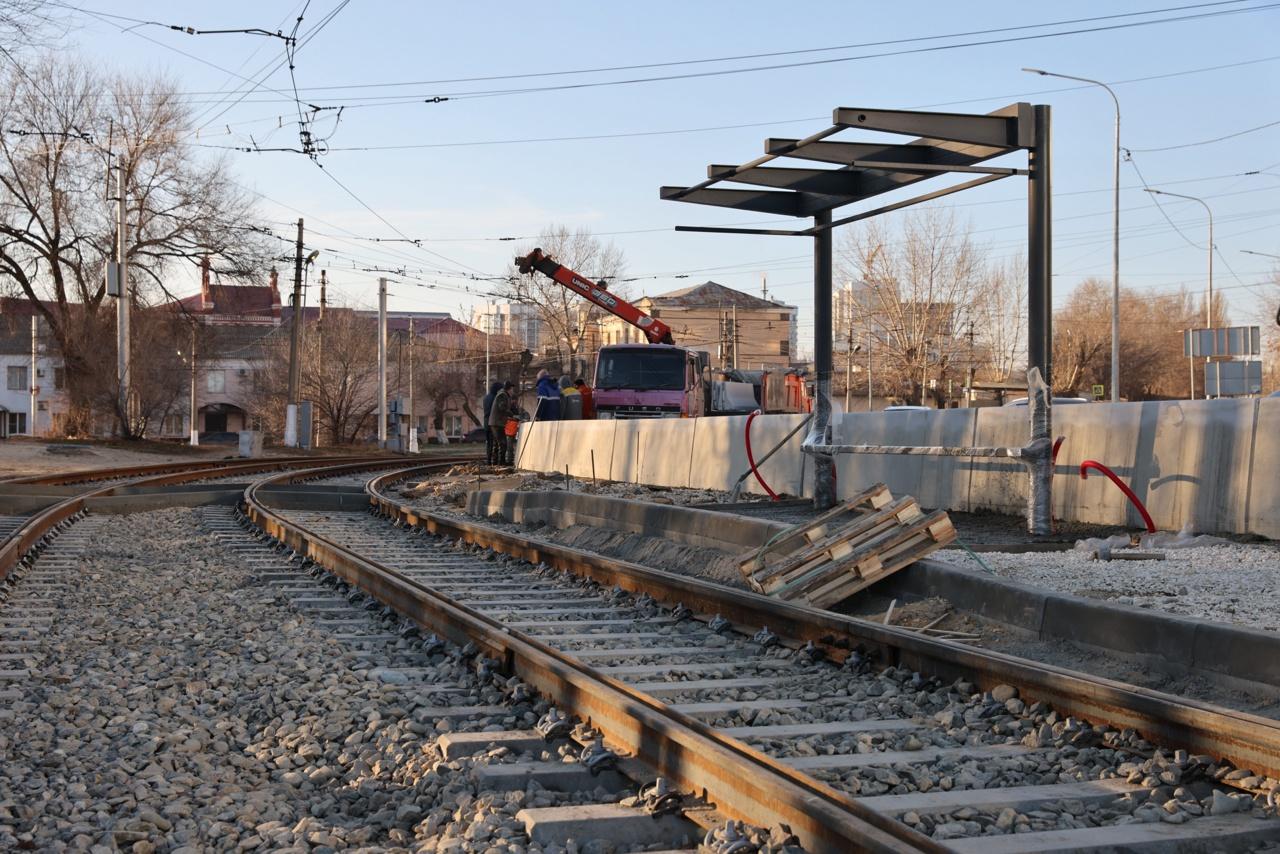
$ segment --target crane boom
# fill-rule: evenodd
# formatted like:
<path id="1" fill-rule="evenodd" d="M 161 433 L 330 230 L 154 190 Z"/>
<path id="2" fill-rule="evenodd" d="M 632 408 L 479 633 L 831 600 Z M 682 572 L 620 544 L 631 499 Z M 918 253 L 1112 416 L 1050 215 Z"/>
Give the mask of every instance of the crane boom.
<path id="1" fill-rule="evenodd" d="M 518 256 L 515 260 L 521 274 L 528 274 L 536 270 L 583 297 L 599 307 L 639 329 L 648 339 L 651 344 L 673 344 L 671 330 L 667 325 L 645 313 L 622 298 L 612 294 L 601 284 L 594 282 L 559 264 L 544 254 L 540 248 L 536 248 L 527 256 Z"/>

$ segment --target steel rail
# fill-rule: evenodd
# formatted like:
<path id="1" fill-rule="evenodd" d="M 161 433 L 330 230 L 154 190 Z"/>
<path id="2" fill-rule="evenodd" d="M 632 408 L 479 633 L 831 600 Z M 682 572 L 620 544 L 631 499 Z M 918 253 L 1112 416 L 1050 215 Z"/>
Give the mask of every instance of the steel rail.
<path id="1" fill-rule="evenodd" d="M 331 464 L 333 458 L 288 457 L 246 461 L 193 461 L 185 471 L 176 471 L 182 463 L 100 469 L 91 472 L 103 474 L 99 479 L 113 479 L 133 476 L 139 470 L 152 476 L 142 477 L 123 484 L 115 483 L 88 489 L 81 493 L 53 503 L 37 512 L 0 544 L 0 580 L 7 578 L 25 554 L 59 524 L 84 510 L 88 499 L 108 496 L 122 488 L 169 485 L 228 474 L 257 474 L 281 469 Z M 404 457 L 390 461 L 403 464 Z"/>
<path id="2" fill-rule="evenodd" d="M 1134 729 L 1147 740 L 1167 748 L 1183 748 L 1194 754 L 1207 754 L 1240 768 L 1280 777 L 1280 721 L 1095 676 L 948 641 L 932 639 L 910 631 L 808 607 L 542 541 L 535 541 L 482 524 L 445 517 L 404 506 L 382 493 L 389 483 L 426 469 L 416 468 L 377 477 L 369 483 L 370 501 L 380 513 L 399 522 L 587 577 L 609 587 L 618 586 L 634 594 L 645 593 L 670 606 L 680 602 L 700 613 L 718 613 L 748 634 L 766 625 L 776 634 L 802 644 L 812 641 L 837 662 L 858 647 L 876 657 L 879 666 L 895 665 L 944 679 L 967 678 L 986 690 L 1001 684 L 1015 685 L 1027 703 L 1042 700 L 1060 712 L 1094 723 Z"/>
<path id="3" fill-rule="evenodd" d="M 346 454 L 332 457 L 318 458 L 311 456 L 285 456 L 254 460 L 205 460 L 175 461 L 106 468 L 87 469 L 51 474 L 21 475 L 0 480 L 0 485 L 64 485 L 101 480 L 157 474 L 193 471 L 202 468 L 218 468 L 255 462 L 285 462 L 306 465 L 342 462 L 360 457 L 368 457 L 368 454 Z"/>
<path id="4" fill-rule="evenodd" d="M 460 645 L 473 642 L 507 674 L 514 674 L 562 708 L 573 711 L 603 733 L 607 742 L 637 758 L 659 775 L 713 803 L 720 814 L 762 826 L 788 825 L 812 854 L 845 854 L 857 851 L 943 851 L 947 849 L 904 824 L 860 805 L 857 800 L 693 719 L 562 652 L 295 523 L 266 506 L 257 496 L 259 490 L 290 479 L 289 475 L 262 479 L 244 490 L 245 511 L 251 521 L 267 533 L 412 620 Z M 370 479 L 368 489 L 408 472 L 428 472 L 437 466 L 421 466 Z"/>

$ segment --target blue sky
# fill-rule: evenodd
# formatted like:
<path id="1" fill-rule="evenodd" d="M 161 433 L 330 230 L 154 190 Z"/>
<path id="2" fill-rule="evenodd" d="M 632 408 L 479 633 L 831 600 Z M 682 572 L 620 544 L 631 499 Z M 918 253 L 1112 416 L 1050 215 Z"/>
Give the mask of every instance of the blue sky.
<path id="1" fill-rule="evenodd" d="M 301 212 L 336 289 L 358 303 L 373 301 L 376 274 L 351 269 L 372 264 L 455 271 L 456 275 L 415 274 L 444 288 L 432 290 L 405 282 L 393 286 L 392 309 L 460 310 L 490 286 L 461 276 L 502 273 L 514 246 L 495 238 L 529 236 L 553 222 L 609 234 L 625 250 L 631 275 L 633 292 L 658 293 L 708 278 L 756 292 L 764 274 L 773 295 L 802 307 L 802 340 L 811 330 L 811 265 L 807 240 L 673 233 L 673 224 L 758 222 L 759 215 L 659 201 L 658 186 L 701 181 L 709 163 L 735 163 L 758 156 L 767 136 L 802 136 L 823 128 L 834 106 L 987 111 L 1021 100 L 1054 105 L 1055 303 L 1086 275 L 1110 276 L 1112 104 L 1104 91 L 1022 73 L 1024 65 L 1113 82 L 1229 65 L 1233 67 L 1115 85 L 1124 113 L 1123 138 L 1149 185 L 1205 197 L 1217 220 L 1215 281 L 1237 322 L 1258 322 L 1255 284 L 1268 276 L 1272 262 L 1240 250 L 1280 253 L 1280 125 L 1211 144 L 1166 151 L 1137 151 L 1200 142 L 1280 120 L 1280 8 L 1179 23 L 750 73 L 556 91 L 367 106 L 370 95 L 405 101 L 443 94 L 693 73 L 947 44 L 946 40 L 654 69 L 488 81 L 424 83 L 390 88 L 316 88 L 552 72 L 861 44 L 1163 8 L 1158 2 L 918 4 L 705 2 L 470 4 L 352 0 L 297 55 L 295 75 L 304 101 L 347 106 L 320 162 L 397 230 L 364 209 L 302 155 L 201 151 L 230 158 L 240 182 L 264 195 L 263 214 L 282 235 Z M 201 145 L 296 146 L 298 122 L 286 69 L 264 76 L 284 55 L 281 40 L 249 35 L 188 35 L 163 28 L 71 12 L 78 25 L 67 40 L 107 68 L 168 74 L 202 117 Z M 1122 174 L 1122 282 L 1150 293 L 1204 285 L 1206 222 L 1201 206 L 1169 199 L 1165 210 L 1187 237 L 1168 225 L 1127 163 Z M 191 4 L 70 0 L 79 9 L 200 28 L 290 28 L 302 2 Z M 1025 181 L 1013 178 L 952 197 L 978 239 L 998 258 L 1020 252 L 1025 239 Z M 754 125 L 709 131 L 554 142 L 519 141 L 729 126 Z M 312 0 L 301 27 L 305 34 L 342 0 Z M 398 232 L 424 241 L 422 247 L 351 239 L 351 235 L 395 238 Z M 337 148 L 428 144 L 436 147 L 366 152 Z M 1212 6 L 1212 10 L 1261 7 L 1267 0 Z M 330 133 L 333 110 L 314 125 L 318 136 Z M 1026 36 L 1043 29 L 949 40 Z M 228 110 L 227 92 L 252 90 Z M 1163 17 L 1211 11 L 1202 8 L 1162 13 Z M 227 70 L 263 82 L 257 90 Z"/>

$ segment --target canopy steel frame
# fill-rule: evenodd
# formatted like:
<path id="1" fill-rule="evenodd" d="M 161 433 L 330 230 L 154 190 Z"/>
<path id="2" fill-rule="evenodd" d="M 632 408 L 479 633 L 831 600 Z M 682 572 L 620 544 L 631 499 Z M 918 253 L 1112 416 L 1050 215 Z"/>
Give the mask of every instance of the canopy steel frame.
<path id="1" fill-rule="evenodd" d="M 811 237 L 814 242 L 815 361 L 816 389 L 814 415 L 805 449 L 830 448 L 832 349 L 832 228 L 945 196 L 1010 176 L 1028 177 L 1028 366 L 1052 384 L 1050 106 L 1018 102 L 987 114 L 969 114 L 836 107 L 831 126 L 801 139 L 766 139 L 762 156 L 739 165 L 711 164 L 707 179 L 691 186 L 661 186 L 661 199 L 787 216 L 812 218 L 812 227 L 801 229 L 765 229 L 677 225 L 677 231 L 798 237 Z M 864 201 L 948 173 L 977 174 L 975 179 L 838 219 L 831 217 L 835 208 Z M 834 463 L 831 453 L 817 453 L 815 457 L 815 505 L 823 510 L 835 504 Z M 831 139 L 850 128 L 917 137 L 906 143 L 858 142 Z M 984 162 L 1023 150 L 1028 152 L 1027 168 L 985 166 Z M 782 158 L 830 164 L 835 168 L 766 166 Z M 760 189 L 720 187 L 723 181 Z M 1048 484 L 1039 484 L 1034 491 L 1047 493 Z"/>

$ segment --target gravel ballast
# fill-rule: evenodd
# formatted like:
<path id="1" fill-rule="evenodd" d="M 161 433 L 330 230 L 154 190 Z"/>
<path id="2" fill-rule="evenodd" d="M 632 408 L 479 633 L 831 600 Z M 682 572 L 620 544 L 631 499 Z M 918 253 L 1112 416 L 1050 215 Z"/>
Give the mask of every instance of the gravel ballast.
<path id="1" fill-rule="evenodd" d="M 1001 577 L 1066 593 L 1163 611 L 1168 613 L 1225 623 L 1234 623 L 1269 631 L 1280 631 L 1280 548 L 1272 545 L 1233 544 L 1186 548 L 1152 549 L 1165 555 L 1165 560 L 1123 561 L 1092 560 L 1088 550 L 1035 553 L 983 552 L 982 559 Z M 963 552 L 941 551 L 930 557 L 973 569 L 973 559 Z"/>
<path id="2" fill-rule="evenodd" d="M 198 523 L 204 511 L 170 510 L 114 518 L 100 529 L 91 554 L 73 572 L 75 584 L 33 653 L 33 676 L 12 687 L 22 690 L 0 735 L 0 849 L 171 852 L 270 850 L 424 851 L 433 854 L 550 854 L 563 848 L 530 844 L 514 815 L 526 807 L 595 802 L 603 793 L 560 794 L 541 790 L 482 792 L 470 774 L 477 765 L 522 760 L 567 761 L 556 747 L 537 755 L 516 755 L 502 749 L 445 762 L 435 740 L 441 733 L 462 729 L 526 728 L 545 710 L 538 704 L 468 720 L 437 718 L 429 710 L 440 705 L 502 705 L 501 687 L 476 679 L 474 665 L 453 649 L 422 656 L 420 640 L 402 637 L 371 656 L 359 656 L 290 605 L 287 597 L 251 570 Z M 386 666 L 419 655 L 411 678 Z"/>

